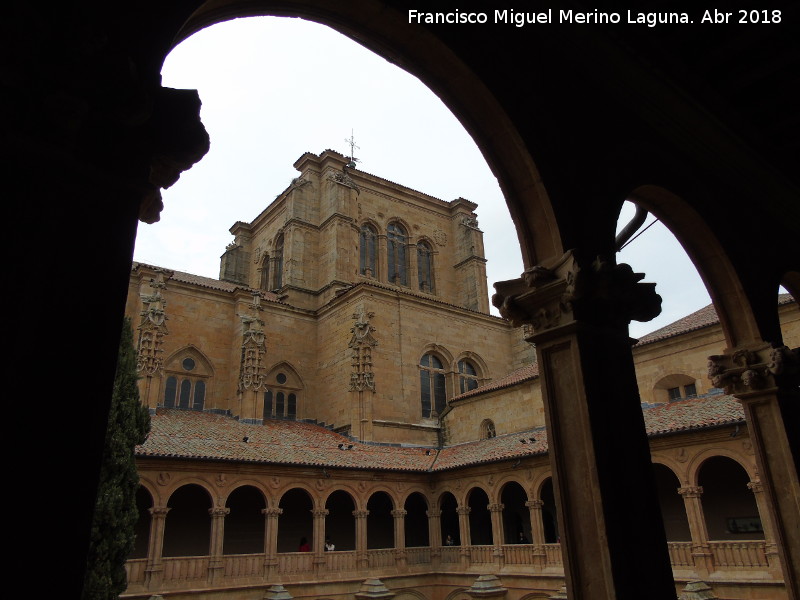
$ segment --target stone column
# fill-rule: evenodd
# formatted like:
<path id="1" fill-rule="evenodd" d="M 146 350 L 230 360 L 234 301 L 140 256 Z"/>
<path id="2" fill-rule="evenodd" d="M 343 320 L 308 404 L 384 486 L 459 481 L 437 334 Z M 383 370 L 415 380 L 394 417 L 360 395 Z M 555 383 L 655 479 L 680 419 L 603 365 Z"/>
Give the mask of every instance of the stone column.
<path id="1" fill-rule="evenodd" d="M 688 486 L 678 488 L 678 492 L 683 498 L 692 541 L 692 555 L 696 572 L 702 577 L 707 577 L 714 569 L 713 555 L 708 544 L 708 536 L 701 499 L 703 491 L 702 486 Z"/>
<path id="2" fill-rule="evenodd" d="M 709 356 L 708 373 L 713 385 L 724 389 L 741 401 L 754 451 L 764 497 L 762 519 L 769 518 L 782 569 L 787 594 L 790 600 L 800 600 L 800 486 L 797 468 L 800 464 L 800 435 L 796 429 L 787 429 L 787 423 L 796 423 L 800 413 L 800 348 L 775 347 L 765 342 L 758 344 L 728 348 L 723 355 Z"/>
<path id="3" fill-rule="evenodd" d="M 502 568 L 503 564 L 504 552 L 503 553 L 504 536 L 502 516 L 503 516 L 504 504 L 500 503 L 491 503 L 486 507 L 490 512 L 492 531 L 493 547 L 493 555 L 498 566 L 498 568 Z"/>
<path id="4" fill-rule="evenodd" d="M 753 492 L 762 525 L 765 541 L 765 551 L 771 575 L 777 579 L 782 579 L 782 575 L 779 552 L 775 541 L 774 526 L 770 512 L 766 505 L 767 501 L 764 492 L 760 478 L 748 482 L 747 487 Z"/>
<path id="5" fill-rule="evenodd" d="M 356 543 L 356 558 L 358 566 L 362 568 L 367 568 L 369 564 L 367 552 L 367 518 L 369 514 L 369 510 L 354 510 L 352 513 L 355 519 Z"/>
<path id="6" fill-rule="evenodd" d="M 283 508 L 271 507 L 261 510 L 265 517 L 265 532 L 264 536 L 265 542 L 265 549 L 264 572 L 266 578 L 271 578 L 277 570 L 278 561 L 277 556 L 277 549 L 278 527 L 279 516 L 283 513 Z"/>
<path id="7" fill-rule="evenodd" d="M 387 254 L 387 235 L 384 233 L 378 233 L 376 241 L 376 249 L 377 253 L 376 260 L 376 273 L 375 278 L 379 281 L 384 283 L 388 281 L 388 272 L 387 263 L 388 259 Z"/>
<path id="8" fill-rule="evenodd" d="M 540 568 L 544 568 L 546 564 L 545 538 L 542 517 L 543 501 L 537 499 L 535 500 L 526 501 L 525 505 L 529 508 L 531 527 L 531 537 L 534 565 Z"/>
<path id="9" fill-rule="evenodd" d="M 405 567 L 407 563 L 405 536 L 405 517 L 408 512 L 404 509 L 395 509 L 390 512 L 393 518 L 394 534 L 394 541 L 396 561 L 397 566 L 401 568 Z"/>
<path id="10" fill-rule="evenodd" d="M 164 569 L 162 559 L 163 545 L 165 526 L 165 521 L 170 508 L 165 507 L 154 507 L 149 510 L 151 517 L 149 537 L 147 563 L 145 571 L 146 573 L 146 585 L 148 589 L 159 586 L 162 579 Z"/>
<path id="11" fill-rule="evenodd" d="M 208 510 L 212 519 L 209 555 L 210 557 L 208 571 L 208 581 L 212 583 L 218 580 L 224 572 L 223 557 L 224 525 L 224 517 L 230 513 L 230 509 L 226 507 L 215 507 Z"/>
<path id="12" fill-rule="evenodd" d="M 460 549 L 460 553 L 462 565 L 465 567 L 469 566 L 471 553 L 470 549 L 471 545 L 471 539 L 469 517 L 471 510 L 470 506 L 459 506 L 455 509 L 459 519 Z"/>
<path id="13" fill-rule="evenodd" d="M 655 292 L 655 284 L 639 283 L 644 276 L 633 272 L 629 265 L 618 265 L 588 249 L 571 251 L 526 270 L 520 279 L 497 283 L 493 303 L 514 326 L 532 325 L 527 341 L 535 344 L 541 377 L 551 465 L 561 532 L 561 547 L 568 592 L 575 600 L 604 600 L 639 597 L 645 588 L 651 600 L 675 600 L 675 591 L 634 368 L 628 326 L 632 319 L 647 321 L 660 314 L 660 298 Z"/>
<path id="14" fill-rule="evenodd" d="M 431 550 L 431 559 L 435 568 L 440 564 L 442 542 L 441 535 L 441 517 L 442 511 L 432 505 L 433 507 L 425 512 L 428 518 L 429 536 L 429 543 Z"/>
<path id="15" fill-rule="evenodd" d="M 312 540 L 312 550 L 314 555 L 313 562 L 315 571 L 319 571 L 326 562 L 324 545 L 325 543 L 325 518 L 329 515 L 329 510 L 325 509 L 315 509 L 311 511 L 313 519 L 312 530 L 313 539 Z"/>

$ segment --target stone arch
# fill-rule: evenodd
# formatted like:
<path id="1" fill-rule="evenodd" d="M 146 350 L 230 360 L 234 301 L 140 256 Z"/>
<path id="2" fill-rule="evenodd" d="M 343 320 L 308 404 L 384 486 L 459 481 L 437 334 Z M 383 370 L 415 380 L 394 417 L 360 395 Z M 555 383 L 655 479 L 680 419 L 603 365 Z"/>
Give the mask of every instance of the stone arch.
<path id="1" fill-rule="evenodd" d="M 291 488 L 286 490 L 282 493 L 278 502 L 278 507 L 284 511 L 278 519 L 277 551 L 285 553 L 298 551 L 301 539 L 305 538 L 312 547 L 314 543 L 313 539 L 313 519 L 312 512 L 316 507 L 315 498 L 311 491 L 305 486 L 300 486 L 295 483 Z"/>
<path id="2" fill-rule="evenodd" d="M 800 301 L 800 271 L 789 270 L 784 273 L 780 281 L 781 285 L 794 297 L 796 301 Z"/>
<path id="3" fill-rule="evenodd" d="M 204 487 L 196 483 L 184 483 L 172 492 L 168 501 L 169 512 L 167 513 L 165 522 L 162 554 L 166 557 L 173 556 L 201 556 L 208 555 L 210 549 L 211 517 L 209 512 L 214 506 L 213 495 Z"/>
<path id="4" fill-rule="evenodd" d="M 492 420 L 487 418 L 482 421 L 479 427 L 479 435 L 481 440 L 494 438 L 497 434 L 495 425 Z"/>
<path id="5" fill-rule="evenodd" d="M 263 512 L 268 506 L 266 497 L 261 489 L 255 486 L 243 483 L 231 491 L 226 498 L 225 505 L 230 511 L 226 516 L 223 539 L 223 554 L 256 554 L 265 552 L 265 518 Z"/>
<path id="6" fill-rule="evenodd" d="M 691 460 L 688 469 L 687 475 L 688 485 L 699 485 L 698 480 L 698 474 L 703 464 L 708 460 L 717 456 L 721 456 L 729 458 L 740 465 L 745 470 L 751 481 L 757 477 L 755 465 L 744 455 L 726 448 L 716 447 L 707 448 L 697 453 Z"/>
<path id="7" fill-rule="evenodd" d="M 706 458 L 698 469 L 697 478 L 698 485 L 703 489 L 701 500 L 709 540 L 735 540 L 764 539 L 764 531 L 754 493 L 748 488 L 752 477 L 741 463 L 728 456 L 717 455 Z"/>
<path id="8" fill-rule="evenodd" d="M 265 486 L 263 481 L 256 478 L 244 478 L 242 479 L 238 479 L 230 485 L 225 496 L 220 498 L 225 500 L 223 501 L 227 506 L 227 500 L 233 492 L 244 486 L 248 486 L 254 488 L 259 491 L 262 496 L 266 508 L 272 506 L 272 498 Z"/>
<path id="9" fill-rule="evenodd" d="M 380 248 L 379 238 L 383 230 L 377 222 L 370 218 L 365 218 L 356 226 L 358 239 L 358 272 L 361 276 L 373 279 L 378 279 L 380 271 L 382 267 L 382 252 Z"/>
<path id="10" fill-rule="evenodd" d="M 395 544 L 394 533 L 394 518 L 392 513 L 396 506 L 394 499 L 388 491 L 378 489 L 371 492 L 366 504 L 369 513 L 367 517 L 367 549 L 393 548 Z"/>
<path id="11" fill-rule="evenodd" d="M 445 600 L 471 600 L 472 596 L 467 593 L 468 588 L 457 588 L 448 594 L 445 598 Z"/>
<path id="12" fill-rule="evenodd" d="M 493 542 L 491 514 L 488 507 L 491 502 L 488 492 L 481 486 L 477 485 L 470 488 L 466 495 L 465 504 L 470 508 L 469 517 L 470 545 L 491 545 Z"/>
<path id="13" fill-rule="evenodd" d="M 406 547 L 426 547 L 431 545 L 430 541 L 429 520 L 427 514 L 430 507 L 428 499 L 424 493 L 420 491 L 411 491 L 405 498 L 402 506 L 406 513 L 404 519 L 405 541 Z"/>
<path id="14" fill-rule="evenodd" d="M 135 495 L 135 501 L 138 515 L 137 520 L 134 526 L 134 544 L 128 559 L 133 559 L 146 558 L 148 554 L 150 533 L 151 515 L 150 510 L 155 507 L 154 498 L 149 489 L 140 483 Z"/>
<path id="15" fill-rule="evenodd" d="M 458 501 L 455 495 L 450 491 L 443 491 L 438 497 L 436 503 L 436 507 L 440 512 L 440 532 L 442 545 L 446 545 L 447 535 L 451 536 L 454 541 L 453 545 L 461 545 L 459 522 L 459 518 L 457 513 Z"/>
<path id="16" fill-rule="evenodd" d="M 556 543 L 560 541 L 558 508 L 555 501 L 553 478 L 550 476 L 543 480 L 538 492 L 538 497 L 543 503 L 541 514 L 544 539 L 544 543 Z"/>
<path id="17" fill-rule="evenodd" d="M 518 481 L 512 478 L 508 478 L 499 486 L 499 502 L 503 505 L 502 522 L 503 544 L 530 543 L 533 537 L 529 508 L 526 504 L 529 498 L 524 486 Z"/>
<path id="18" fill-rule="evenodd" d="M 691 537 L 688 520 L 683 499 L 679 494 L 677 489 L 681 487 L 681 480 L 677 473 L 667 465 L 653 461 L 654 475 L 662 517 L 668 541 L 691 541 Z"/>
<path id="19" fill-rule="evenodd" d="M 327 495 L 324 501 L 325 508 L 329 511 L 325 519 L 325 532 L 326 538 L 330 538 L 337 551 L 356 550 L 356 529 L 354 512 L 358 509 L 354 494 L 347 490 L 340 487 Z"/>
<path id="20" fill-rule="evenodd" d="M 202 488 L 212 500 L 216 497 L 214 487 L 208 480 L 202 477 L 192 475 L 178 479 L 173 479 L 173 475 L 168 472 L 158 474 L 161 477 L 165 477 L 164 483 L 165 491 L 163 495 L 165 505 L 169 507 L 173 494 L 182 487 L 189 485 L 196 485 Z"/>
<path id="21" fill-rule="evenodd" d="M 659 464 L 667 468 L 675 474 L 680 485 L 688 485 L 689 480 L 688 476 L 689 460 L 690 457 L 684 448 L 678 448 L 681 458 L 677 458 L 660 452 L 653 452 L 652 457 L 653 464 Z"/>
<path id="22" fill-rule="evenodd" d="M 416 590 L 410 589 L 400 589 L 395 591 L 394 600 L 428 600 L 428 597 L 422 593 Z"/>

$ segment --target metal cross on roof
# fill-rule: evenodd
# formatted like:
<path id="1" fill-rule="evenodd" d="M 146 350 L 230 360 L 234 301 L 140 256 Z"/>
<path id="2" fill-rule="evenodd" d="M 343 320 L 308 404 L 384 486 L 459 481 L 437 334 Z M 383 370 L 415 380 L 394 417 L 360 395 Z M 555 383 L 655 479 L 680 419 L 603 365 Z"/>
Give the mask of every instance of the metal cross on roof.
<path id="1" fill-rule="evenodd" d="M 349 157 L 350 161 L 347 166 L 350 168 L 354 168 L 356 163 L 361 161 L 354 156 L 354 149 L 360 149 L 360 147 L 356 145 L 354 139 L 353 131 L 351 128 L 351 136 L 348 140 L 346 137 L 345 141 L 350 147 L 350 153 Z"/>

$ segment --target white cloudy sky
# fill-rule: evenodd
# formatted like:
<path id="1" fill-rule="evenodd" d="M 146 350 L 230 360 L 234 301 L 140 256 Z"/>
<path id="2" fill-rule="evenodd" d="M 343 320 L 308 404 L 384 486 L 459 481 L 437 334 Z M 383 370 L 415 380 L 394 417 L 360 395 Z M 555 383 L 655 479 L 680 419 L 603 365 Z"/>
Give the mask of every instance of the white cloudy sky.
<path id="1" fill-rule="evenodd" d="M 489 283 L 520 276 L 522 262 L 514 229 L 499 186 L 470 136 L 441 101 L 414 77 L 329 28 L 298 19 L 254 18 L 231 21 L 203 30 L 182 43 L 168 56 L 162 72 L 165 87 L 198 89 L 203 104 L 201 117 L 211 137 L 211 151 L 165 193 L 161 221 L 152 225 L 140 224 L 135 253 L 137 261 L 217 278 L 220 256 L 232 238 L 228 230 L 236 220 L 251 221 L 297 174 L 291 164 L 306 151 L 318 153 L 327 148 L 347 154 L 346 140 L 354 130 L 362 170 L 448 201 L 462 196 L 478 203 L 479 224 L 484 233 Z M 625 249 L 618 259 L 647 274 L 663 298 L 663 315 L 649 323 L 631 323 L 631 336 L 640 336 L 711 303 L 694 267 L 669 231 L 658 222 Z"/>

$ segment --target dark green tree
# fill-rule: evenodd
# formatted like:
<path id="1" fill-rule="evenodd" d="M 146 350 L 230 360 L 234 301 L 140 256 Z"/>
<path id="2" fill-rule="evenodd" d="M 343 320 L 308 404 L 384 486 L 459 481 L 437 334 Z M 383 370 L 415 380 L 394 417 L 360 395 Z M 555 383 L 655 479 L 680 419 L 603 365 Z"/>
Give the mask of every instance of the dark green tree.
<path id="1" fill-rule="evenodd" d="M 125 317 L 121 338 L 104 452 L 92 529 L 83 596 L 83 600 L 115 600 L 125 589 L 127 584 L 124 564 L 134 545 L 134 529 L 138 516 L 136 497 L 139 481 L 135 463 L 134 446 L 143 443 L 150 428 L 150 418 L 147 410 L 140 402 L 137 384 L 136 357 L 130 320 Z"/>

